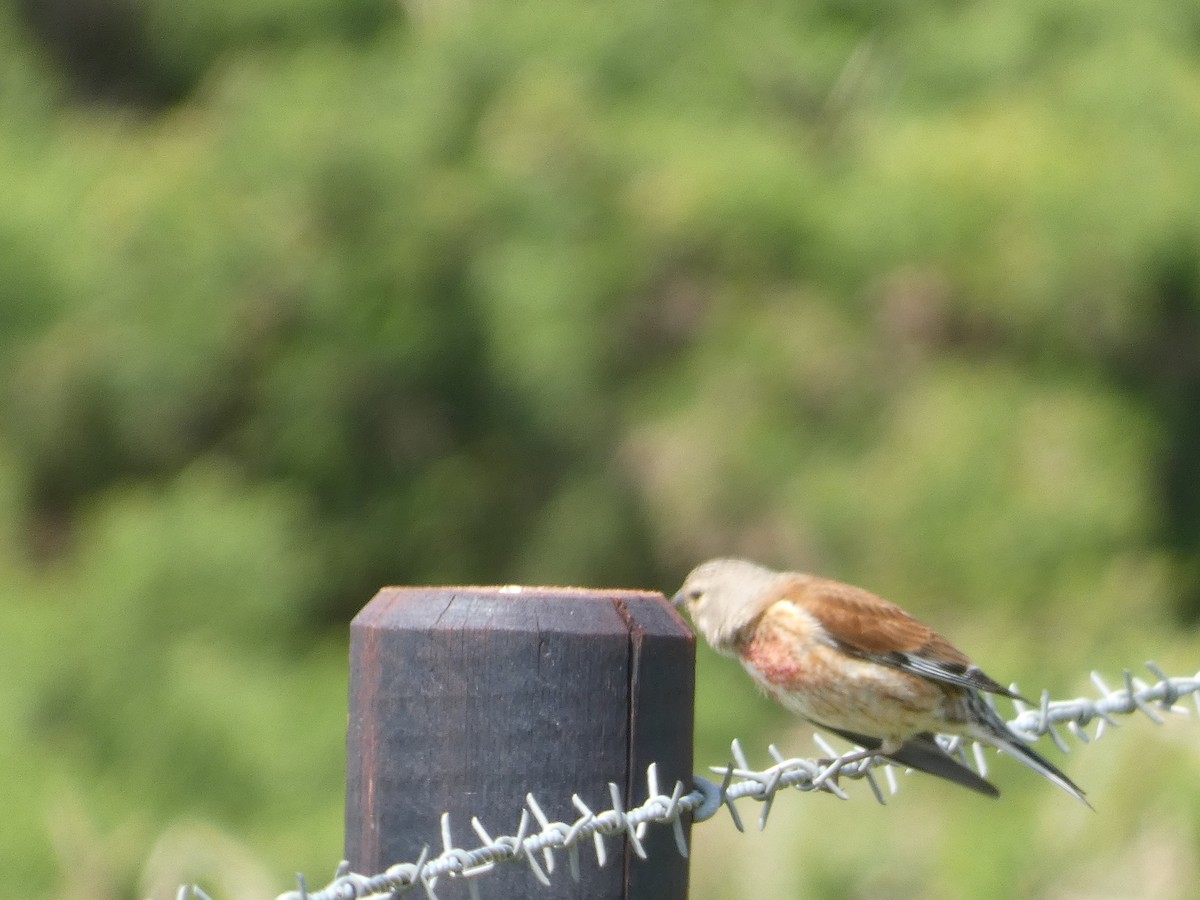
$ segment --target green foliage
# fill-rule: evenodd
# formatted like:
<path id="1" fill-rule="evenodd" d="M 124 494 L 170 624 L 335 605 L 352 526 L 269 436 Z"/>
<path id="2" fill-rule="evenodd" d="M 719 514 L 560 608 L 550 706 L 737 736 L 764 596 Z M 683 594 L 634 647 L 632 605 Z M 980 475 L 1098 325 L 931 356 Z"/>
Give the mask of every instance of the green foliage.
<path id="1" fill-rule="evenodd" d="M 50 27 L 37 4 L 0 3 L 0 634 L 0 787 L 18 821 L 1 839 L 0 894 L 132 897 L 182 878 L 237 871 L 246 885 L 329 871 L 338 851 L 346 622 L 381 583 L 554 582 L 672 587 L 702 557 L 735 553 L 862 582 L 941 625 L 1000 678 L 1077 691 L 1080 671 L 1155 657 L 1193 668 L 1200 589 L 1200 75 L 1197 14 L 1182 4 L 762 2 L 568 4 L 207 0 L 185 4 L 95 5 L 128 58 Z M 1147 745 L 1130 741 L 1070 769 L 1114 819 L 1068 824 L 1074 841 L 1052 860 L 1042 852 L 1068 814 L 1004 766 L 1005 806 L 986 810 L 917 781 L 886 811 L 798 800 L 795 821 L 736 851 L 813 862 L 774 873 L 762 896 L 997 896 L 1088 892 L 1088 870 L 1111 856 L 1133 871 L 1195 791 L 1164 787 L 1189 760 L 1163 750 L 1163 774 L 1133 791 L 1116 769 Z M 732 736 L 806 754 L 807 745 L 729 663 L 701 654 L 698 759 L 720 761 Z M 736 888 L 697 854 L 697 896 L 732 896 Z M 725 860 L 731 839 L 711 825 L 697 832 Z M 896 816 L 924 822 L 920 852 Z"/>

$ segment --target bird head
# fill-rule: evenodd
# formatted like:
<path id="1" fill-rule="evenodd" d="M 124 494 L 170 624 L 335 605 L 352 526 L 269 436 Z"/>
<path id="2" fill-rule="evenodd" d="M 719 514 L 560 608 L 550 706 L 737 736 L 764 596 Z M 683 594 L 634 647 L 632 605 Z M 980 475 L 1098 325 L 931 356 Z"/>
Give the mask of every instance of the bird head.
<path id="1" fill-rule="evenodd" d="M 728 655 L 736 655 L 738 637 L 770 603 L 772 593 L 770 589 L 779 577 L 779 573 L 743 559 L 720 558 L 708 561 L 693 569 L 671 601 L 677 608 L 686 609 L 698 630 L 715 651 Z"/>

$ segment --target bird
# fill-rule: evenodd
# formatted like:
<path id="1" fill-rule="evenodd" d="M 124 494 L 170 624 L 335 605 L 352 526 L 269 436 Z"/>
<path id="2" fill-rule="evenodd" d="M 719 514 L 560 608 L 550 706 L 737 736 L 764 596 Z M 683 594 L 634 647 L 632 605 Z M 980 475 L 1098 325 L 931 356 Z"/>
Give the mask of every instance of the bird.
<path id="1" fill-rule="evenodd" d="M 1085 794 L 1071 779 L 1012 732 L 983 695 L 991 694 L 1022 701 L 1023 697 L 992 679 L 944 637 L 891 602 L 863 588 L 800 572 L 775 571 L 745 559 L 717 558 L 694 567 L 671 602 L 688 612 L 698 630 L 715 652 L 736 658 L 765 693 L 797 716 L 862 748 L 835 761 L 824 779 L 850 761 L 878 756 L 950 781 L 992 798 L 1001 793 L 994 785 L 947 753 L 935 740 L 936 733 L 959 735 L 1002 750 L 1091 808 Z"/>

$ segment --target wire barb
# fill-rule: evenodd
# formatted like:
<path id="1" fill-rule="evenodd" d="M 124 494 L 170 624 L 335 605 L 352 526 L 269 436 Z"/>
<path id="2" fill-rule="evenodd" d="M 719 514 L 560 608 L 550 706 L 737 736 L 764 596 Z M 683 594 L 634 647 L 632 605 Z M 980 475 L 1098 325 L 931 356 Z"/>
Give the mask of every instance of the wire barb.
<path id="1" fill-rule="evenodd" d="M 609 783 L 611 808 L 596 813 L 576 793 L 570 800 L 580 816 L 572 823 L 550 821 L 530 792 L 515 835 L 492 837 L 477 818 L 471 818 L 471 826 L 481 845 L 469 850 L 455 847 L 448 813 L 441 816 L 442 853 L 430 859 L 428 844 L 415 863 L 398 863 L 375 877 L 352 873 L 346 860 L 338 866 L 333 880 L 320 891 L 308 891 L 302 875 L 297 878 L 298 889 L 281 895 L 277 900 L 383 900 L 421 887 L 428 900 L 438 900 L 434 890 L 439 878 L 466 879 L 471 900 L 479 900 L 476 879 L 501 863 L 524 860 L 539 883 L 548 886 L 555 869 L 554 850 L 567 850 L 570 875 L 579 881 L 579 846 L 591 838 L 598 866 L 608 861 L 603 837 L 622 835 L 639 858 L 647 858 L 642 836 L 650 824 L 672 826 L 679 855 L 688 856 L 683 820 L 688 815 L 694 824 L 712 818 L 724 805 L 738 830 L 744 830 L 735 802 L 749 797 L 763 804 L 758 826 L 764 828 L 778 792 L 789 787 L 805 792 L 821 790 L 849 800 L 839 780 L 866 780 L 878 803 L 886 802 L 874 771 L 881 766 L 891 795 L 896 795 L 898 784 L 893 765 L 879 755 L 865 755 L 862 747 L 840 754 L 819 735 L 815 739 L 825 758 L 785 758 L 773 744 L 768 750 L 774 764 L 763 771 L 753 770 L 738 740 L 732 741 L 730 763 L 710 770 L 722 776 L 720 784 L 695 775 L 690 792 L 677 780 L 669 796 L 660 793 L 657 765 L 647 768 L 647 797 L 642 804 L 627 809 L 617 784 Z M 1200 712 L 1200 672 L 1191 677 L 1168 677 L 1153 661 L 1144 664 L 1155 680 L 1150 685 L 1124 671 L 1121 688 L 1113 691 L 1096 671 L 1090 679 L 1102 696 L 1053 702 L 1045 691 L 1035 707 L 1014 699 L 1015 716 L 1007 723 L 1012 730 L 1032 741 L 1046 735 L 1065 751 L 1067 742 L 1055 726 L 1061 725 L 1084 744 L 1100 738 L 1108 727 L 1118 725 L 1113 716 L 1141 713 L 1158 725 L 1164 721 L 1164 713 L 1186 715 L 1190 712 L 1177 701 L 1191 694 Z M 939 744 L 967 764 L 972 757 L 981 775 L 987 776 L 986 758 L 981 746 L 958 737 L 938 735 Z M 182 885 L 176 900 L 210 900 L 196 885 Z M 1094 720 L 1098 726 L 1090 737 L 1085 728 Z M 531 833 L 531 818 L 540 830 Z M 536 858 L 541 850 L 545 870 Z"/>

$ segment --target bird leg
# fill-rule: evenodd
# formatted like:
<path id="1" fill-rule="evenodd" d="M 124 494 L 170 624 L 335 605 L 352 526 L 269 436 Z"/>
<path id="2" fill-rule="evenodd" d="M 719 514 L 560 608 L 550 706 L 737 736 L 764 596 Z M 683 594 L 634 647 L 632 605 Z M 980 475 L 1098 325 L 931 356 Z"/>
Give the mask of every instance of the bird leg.
<path id="1" fill-rule="evenodd" d="M 835 785 L 839 785 L 838 778 L 843 768 L 851 764 L 867 759 L 884 756 L 881 748 L 873 750 L 862 749 L 844 754 L 830 761 L 828 766 L 813 780 L 812 785 L 815 790 L 824 786 L 826 782 L 831 782 Z"/>

